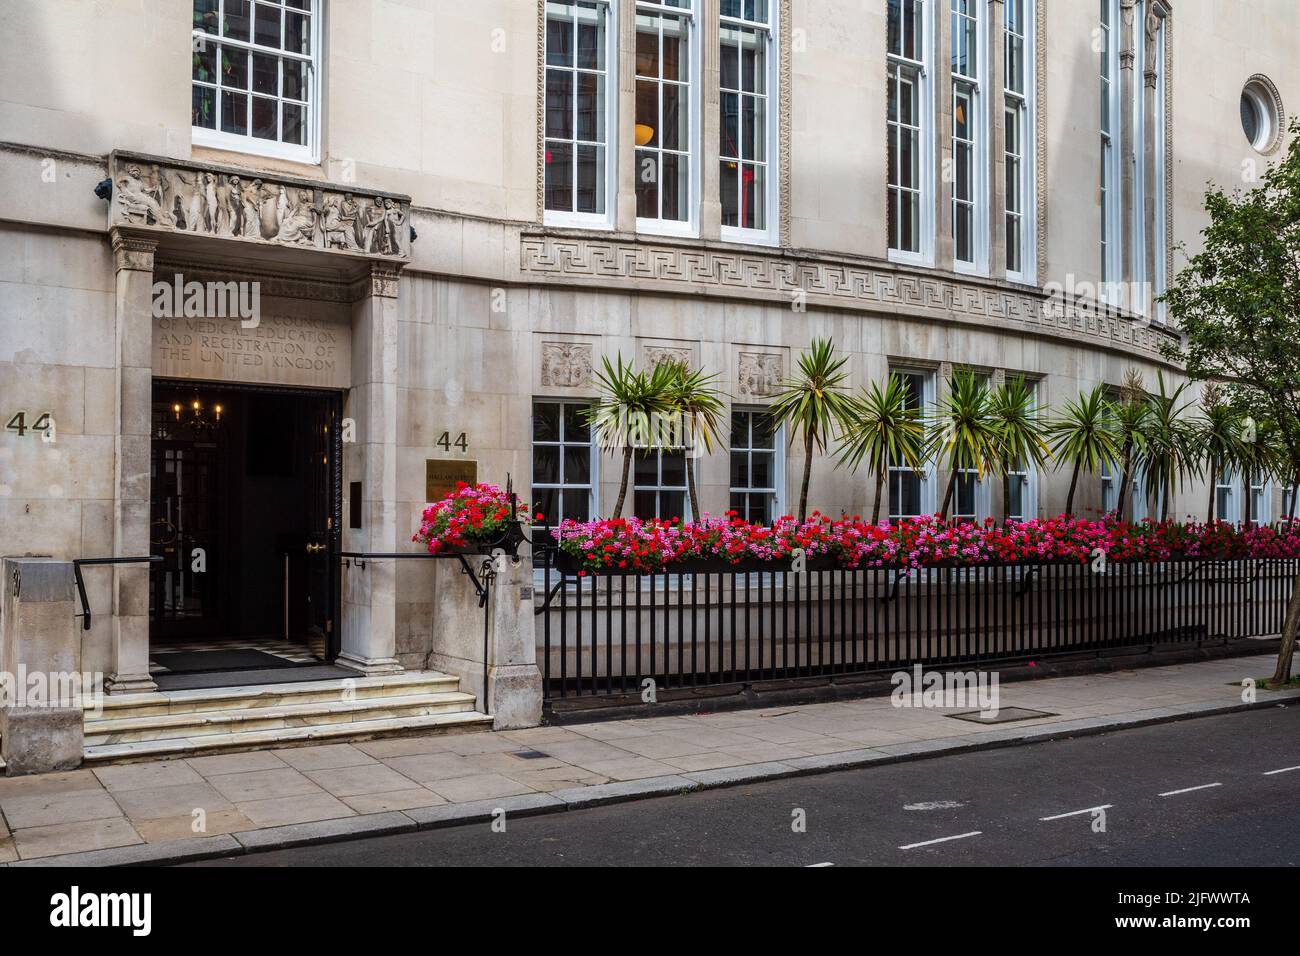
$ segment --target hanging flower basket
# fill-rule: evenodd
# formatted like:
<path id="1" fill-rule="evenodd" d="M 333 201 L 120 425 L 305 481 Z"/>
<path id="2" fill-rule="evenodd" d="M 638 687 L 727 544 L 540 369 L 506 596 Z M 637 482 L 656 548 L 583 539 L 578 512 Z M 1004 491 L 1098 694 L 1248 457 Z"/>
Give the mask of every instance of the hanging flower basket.
<path id="1" fill-rule="evenodd" d="M 513 548 L 519 531 L 529 524 L 530 510 L 494 484 L 469 485 L 461 481 L 450 495 L 424 509 L 420 528 L 411 540 L 424 544 L 430 554 L 488 554 L 498 547 Z"/>

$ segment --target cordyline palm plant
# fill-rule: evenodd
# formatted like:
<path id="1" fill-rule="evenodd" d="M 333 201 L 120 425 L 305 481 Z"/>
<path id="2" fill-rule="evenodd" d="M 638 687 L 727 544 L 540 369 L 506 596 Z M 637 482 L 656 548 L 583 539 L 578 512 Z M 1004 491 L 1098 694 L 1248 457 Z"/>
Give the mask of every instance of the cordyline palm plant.
<path id="1" fill-rule="evenodd" d="M 680 416 L 686 446 L 685 465 L 692 516 L 701 515 L 696 484 L 694 461 L 701 449 L 711 454 L 715 446 L 722 444 L 723 419 L 726 409 L 722 393 L 714 386 L 719 375 L 698 370 L 692 371 L 685 362 L 670 361 L 672 379 L 667 391 L 667 401 L 673 415 Z"/>
<path id="2" fill-rule="evenodd" d="M 1221 516 L 1216 515 L 1218 476 L 1241 466 L 1243 459 L 1243 431 L 1241 418 L 1228 402 L 1222 388 L 1210 383 L 1204 389 L 1202 398 L 1203 416 L 1195 425 L 1196 450 L 1207 466 L 1209 491 L 1206 521 L 1210 522 Z"/>
<path id="3" fill-rule="evenodd" d="M 883 387 L 876 381 L 850 400 L 841 436 L 840 463 L 855 469 L 865 458 L 870 464 L 877 479 L 871 523 L 879 523 L 882 493 L 886 481 L 890 461 L 908 466 L 919 473 L 923 470 L 926 450 L 926 431 L 920 408 L 911 405 L 909 391 L 905 381 L 896 373 L 891 373 Z"/>
<path id="4" fill-rule="evenodd" d="M 1038 470 L 1050 459 L 1050 450 L 1040 435 L 1041 426 L 1035 415 L 1034 391 L 1022 377 L 1014 377 L 995 387 L 989 397 L 989 410 L 997 435 L 996 466 L 1002 480 L 1004 508 L 1004 522 L 1010 520 L 1011 498 L 1011 471 L 1030 463 Z"/>
<path id="5" fill-rule="evenodd" d="M 950 473 L 940 509 L 940 517 L 947 518 L 954 495 L 959 472 L 974 470 L 979 480 L 998 462 L 999 437 L 996 423 L 991 414 L 989 389 L 983 379 L 970 370 L 960 369 L 953 372 L 947 393 L 939 402 L 929 427 L 928 453 L 942 458 Z"/>
<path id="6" fill-rule="evenodd" d="M 834 432 L 839 432 L 849 410 L 849 395 L 845 387 L 849 374 L 843 369 L 849 359 L 836 357 L 833 342 L 816 338 L 808 351 L 800 354 L 796 376 L 782 383 L 782 389 L 769 408 L 770 419 L 788 426 L 792 445 L 797 434 L 802 435 L 805 457 L 800 493 L 798 515 L 801 521 L 807 518 L 807 501 L 814 449 L 824 451 L 828 440 Z"/>
<path id="7" fill-rule="evenodd" d="M 667 427 L 672 411 L 668 396 L 676 373 L 669 365 L 661 363 L 649 373 L 636 369 L 619 354 L 612 364 L 608 357 L 603 358 L 603 369 L 596 372 L 594 378 L 601 391 L 601 399 L 584 415 L 596 432 L 598 443 L 607 451 L 622 453 L 622 467 L 619 491 L 612 517 L 620 517 L 626 495 L 634 449 L 639 447 L 646 453 L 672 445 L 673 437 Z"/>
<path id="8" fill-rule="evenodd" d="M 1150 409 L 1144 428 L 1146 446 L 1140 458 L 1146 477 L 1146 492 L 1150 498 L 1160 501 L 1160 521 L 1168 520 L 1173 493 L 1188 475 L 1201 475 L 1195 425 L 1184 415 L 1192 401 L 1182 398 L 1191 383 L 1183 382 L 1170 392 L 1162 371 L 1157 372 L 1157 391 L 1149 396 Z"/>
<path id="9" fill-rule="evenodd" d="M 1052 457 L 1061 465 L 1068 464 L 1072 466 L 1072 475 L 1065 512 L 1074 515 L 1074 500 L 1080 473 L 1084 470 L 1096 474 L 1103 462 L 1116 460 L 1118 451 L 1117 438 L 1111 404 L 1107 399 L 1104 384 L 1098 384 L 1089 392 L 1079 394 L 1077 401 L 1067 401 L 1062 414 L 1047 425 Z"/>
<path id="10" fill-rule="evenodd" d="M 1120 453 L 1118 464 L 1120 468 L 1120 481 L 1115 512 L 1122 521 L 1128 513 L 1127 508 L 1129 491 L 1133 484 L 1133 471 L 1135 462 L 1145 448 L 1144 426 L 1150 409 L 1141 372 L 1131 367 L 1126 372 L 1118 400 L 1111 405 Z"/>

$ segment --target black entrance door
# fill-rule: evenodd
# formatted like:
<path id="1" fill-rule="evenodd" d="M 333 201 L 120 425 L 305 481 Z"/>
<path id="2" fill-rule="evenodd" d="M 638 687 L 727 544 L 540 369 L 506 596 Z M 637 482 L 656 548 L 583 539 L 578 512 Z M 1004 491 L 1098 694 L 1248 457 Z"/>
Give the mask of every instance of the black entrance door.
<path id="1" fill-rule="evenodd" d="M 333 659 L 337 634 L 340 447 L 338 437 L 341 397 L 338 393 L 159 381 L 154 386 L 152 461 L 152 551 L 164 560 L 151 569 L 151 641 L 156 644 L 180 641 L 216 642 L 254 639 L 300 645 L 318 658 Z"/>

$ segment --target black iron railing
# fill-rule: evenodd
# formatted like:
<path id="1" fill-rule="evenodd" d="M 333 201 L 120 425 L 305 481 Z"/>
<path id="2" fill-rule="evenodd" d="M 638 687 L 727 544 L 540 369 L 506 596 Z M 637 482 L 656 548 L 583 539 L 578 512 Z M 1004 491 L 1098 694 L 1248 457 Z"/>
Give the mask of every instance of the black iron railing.
<path id="1" fill-rule="evenodd" d="M 912 666 L 1036 659 L 1050 656 L 1181 643 L 1195 645 L 1278 634 L 1299 563 L 1295 560 L 1229 560 L 1181 559 L 1149 564 L 1112 563 L 1098 571 L 1088 564 L 1047 564 L 933 568 L 907 571 L 883 568 L 792 571 L 697 570 L 646 575 L 579 575 L 558 565 L 554 549 L 534 549 L 540 584 L 539 648 L 547 698 L 633 693 L 650 677 L 660 690 L 866 673 Z"/>
<path id="2" fill-rule="evenodd" d="M 82 618 L 84 630 L 90 630 L 92 625 L 92 614 L 81 568 L 88 566 L 118 565 L 142 563 L 151 564 L 163 562 L 163 555 L 151 555 L 149 556 L 119 556 L 92 558 L 79 558 L 72 561 L 74 573 L 74 578 L 82 611 L 78 616 Z"/>

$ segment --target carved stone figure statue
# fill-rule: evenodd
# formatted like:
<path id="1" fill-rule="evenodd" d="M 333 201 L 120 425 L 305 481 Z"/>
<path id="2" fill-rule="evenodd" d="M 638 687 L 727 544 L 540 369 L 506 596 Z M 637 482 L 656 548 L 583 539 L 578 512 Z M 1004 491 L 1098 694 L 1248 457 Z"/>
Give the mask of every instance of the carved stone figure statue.
<path id="1" fill-rule="evenodd" d="M 317 222 L 317 212 L 313 204 L 312 192 L 300 189 L 295 197 L 291 196 L 285 188 L 281 187 L 281 206 L 285 211 L 280 221 L 280 226 L 276 239 L 283 242 L 307 244 L 314 244 Z"/>
<path id="2" fill-rule="evenodd" d="M 379 228 L 385 219 L 385 212 L 382 197 L 376 197 L 373 205 L 363 208 L 361 220 L 362 238 L 361 246 L 364 251 L 371 252 L 379 251 Z"/>
<path id="3" fill-rule="evenodd" d="M 123 215 L 130 219 L 137 219 L 145 224 L 153 223 L 172 226 L 175 219 L 163 209 L 161 190 L 144 182 L 139 166 L 133 165 L 126 170 L 126 175 L 120 177 L 116 185 Z"/>
<path id="4" fill-rule="evenodd" d="M 351 202 L 351 215 L 346 211 L 346 204 L 352 200 L 349 193 L 344 196 L 330 195 L 324 201 L 322 229 L 326 248 L 337 248 L 355 251 L 358 247 L 355 240 L 355 218 L 357 210 L 355 202 Z"/>
<path id="5" fill-rule="evenodd" d="M 240 177 L 236 175 L 230 175 L 219 191 L 219 202 L 221 210 L 221 222 L 222 232 L 227 235 L 236 236 L 242 235 L 243 210 L 242 195 L 242 185 Z"/>
<path id="6" fill-rule="evenodd" d="M 386 199 L 384 204 L 385 210 L 385 217 L 383 233 L 383 240 L 380 250 L 383 254 L 396 255 L 401 254 L 402 248 L 400 229 L 405 221 L 405 216 L 399 206 L 391 199 Z"/>

